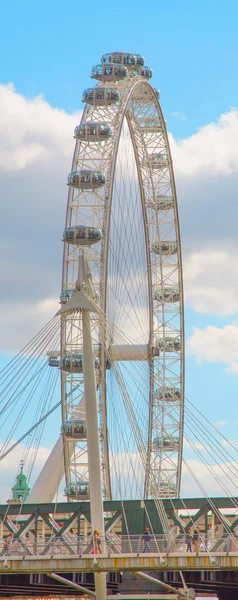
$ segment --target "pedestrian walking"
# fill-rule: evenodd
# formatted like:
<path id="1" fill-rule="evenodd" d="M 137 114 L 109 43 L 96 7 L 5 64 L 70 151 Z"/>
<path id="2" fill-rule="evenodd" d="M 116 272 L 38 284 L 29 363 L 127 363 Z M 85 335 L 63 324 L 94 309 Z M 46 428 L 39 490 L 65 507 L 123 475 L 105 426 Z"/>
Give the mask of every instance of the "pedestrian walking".
<path id="1" fill-rule="evenodd" d="M 8 537 L 4 538 L 3 543 L 3 549 L 1 553 L 2 556 L 6 555 L 6 557 L 9 553 L 12 545 L 14 534 L 12 533 L 10 533 Z"/>
<path id="2" fill-rule="evenodd" d="M 192 542 L 193 538 L 192 537 L 192 533 L 191 528 L 188 528 L 188 529 L 185 536 L 186 552 L 192 552 Z"/>
<path id="3" fill-rule="evenodd" d="M 144 544 L 143 553 L 150 552 L 150 543 L 152 536 L 150 532 L 150 531 L 149 527 L 146 527 L 144 533 L 142 537 L 141 543 Z"/>
<path id="4" fill-rule="evenodd" d="M 93 537 L 93 545 L 92 554 L 101 554 L 101 544 L 100 533 L 96 530 L 94 530 Z"/>
<path id="5" fill-rule="evenodd" d="M 200 545 L 200 534 L 199 527 L 196 527 L 193 532 L 193 544 L 194 550 L 196 553 L 197 554 L 199 553 Z"/>
<path id="6" fill-rule="evenodd" d="M 170 529 L 168 534 L 167 543 L 167 554 L 174 551 L 174 530 L 172 525 L 171 524 Z"/>
<path id="7" fill-rule="evenodd" d="M 100 534 L 97 530 L 94 532 L 95 540 L 95 544 L 98 550 L 99 551 L 97 552 L 101 554 L 101 543 Z"/>

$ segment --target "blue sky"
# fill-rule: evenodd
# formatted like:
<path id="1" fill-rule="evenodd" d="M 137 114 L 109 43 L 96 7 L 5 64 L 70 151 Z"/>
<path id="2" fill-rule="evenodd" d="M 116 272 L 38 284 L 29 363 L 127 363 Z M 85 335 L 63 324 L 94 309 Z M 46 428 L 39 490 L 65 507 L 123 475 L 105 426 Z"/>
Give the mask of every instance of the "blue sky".
<path id="1" fill-rule="evenodd" d="M 238 55 L 236 26 L 238 14 L 237 2 L 231 0 L 226 3 L 213 0 L 196 3 L 184 0 L 159 3 L 153 0 L 147 6 L 141 2 L 122 0 L 118 6 L 111 9 L 110 4 L 91 1 L 89 6 L 73 1 L 67 5 L 63 2 L 32 2 L 24 0 L 20 3 L 15 0 L 11 4 L 3 3 L 0 48 L 3 59 L 1 66 L 1 78 L 3 82 L 13 81 L 18 91 L 31 98 L 42 93 L 51 105 L 74 111 L 80 106 L 82 89 L 90 85 L 90 69 L 100 58 L 102 54 L 113 49 L 126 49 L 144 54 L 148 65 L 154 68 L 154 85 L 162 90 L 163 108 L 173 134 L 184 137 L 195 132 L 198 127 L 215 120 L 231 106 L 236 106 L 238 86 L 237 77 L 237 61 Z M 187 122 L 178 122 L 170 116 L 174 112 L 184 113 L 187 117 Z"/>
<path id="2" fill-rule="evenodd" d="M 33 247 L 27 247 L 25 235 L 23 245 L 14 250 L 11 260 L 11 243 L 3 248 L 9 250 L 9 273 L 13 274 L 18 255 L 21 268 L 25 257 L 32 253 L 33 267 L 29 263 L 27 274 L 19 278 L 17 294 L 4 271 L 4 289 L 9 290 L 11 306 L 21 298 L 26 304 L 33 301 L 34 291 L 39 285 L 38 298 L 42 301 L 57 296 L 60 288 L 61 239 L 66 201 L 65 180 L 70 167 L 73 141 L 65 142 L 77 118 L 70 115 L 82 109 L 81 99 L 83 90 L 95 83 L 90 78 L 91 67 L 99 62 L 102 54 L 119 49 L 144 54 L 147 65 L 153 68 L 152 86 L 161 89 L 161 105 L 172 136 L 171 147 L 175 165 L 186 276 L 185 290 L 187 294 L 186 323 L 186 338 L 191 338 L 194 327 L 203 332 L 210 326 L 223 331 L 226 326 L 234 325 L 234 344 L 220 361 L 212 351 L 209 356 L 204 346 L 204 337 L 198 338 L 201 342 L 200 354 L 192 348 L 186 362 L 186 396 L 214 421 L 227 421 L 222 430 L 232 441 L 237 438 L 236 404 L 237 376 L 236 365 L 231 373 L 224 370 L 236 361 L 236 328 L 238 307 L 236 299 L 238 293 L 235 267 L 238 255 L 236 240 L 237 220 L 237 164 L 233 149 L 238 119 L 236 111 L 238 94 L 237 64 L 238 60 L 237 30 L 238 2 L 202 1 L 198 3 L 183 0 L 160 3 L 155 0 L 149 4 L 121 1 L 117 6 L 93 1 L 80 7 L 78 2 L 23 2 L 4 3 L 1 9 L 0 51 L 2 58 L 0 83 L 3 87 L 11 81 L 16 91 L 14 98 L 16 123 L 7 122 L 1 138 L 10 154 L 17 148 L 11 166 L 0 163 L 1 188 L 14 203 L 15 222 L 10 222 L 14 232 L 15 224 L 22 223 L 23 232 L 31 218 L 38 222 L 42 232 Z M 26 123 L 24 133 L 24 145 L 36 130 L 39 138 L 43 111 L 55 120 L 54 138 L 59 123 L 58 137 L 62 136 L 62 148 L 56 158 L 56 142 L 47 141 L 50 150 L 41 163 L 28 163 L 25 156 L 19 170 L 14 171 L 14 160 L 19 157 L 17 119 L 21 126 L 30 105 L 41 95 L 44 99 L 34 113 L 34 125 Z M 51 219 L 50 207 L 54 192 L 50 178 L 52 172 L 52 178 L 57 177 L 56 193 L 59 201 L 56 219 Z M 51 237 L 52 265 L 47 272 L 43 243 Z M 203 275 L 194 280 L 189 258 L 195 253 Z M 8 227 L 10 215 L 5 205 L 2 231 Z M 50 109 L 60 109 L 69 114 L 61 119 L 60 114 Z M 219 121 L 222 114 L 229 114 L 229 122 Z M 21 97 L 24 97 L 26 114 L 22 113 Z M 41 197 L 35 199 L 36 188 L 40 189 Z M 211 280 L 213 284 L 208 297 L 206 293 Z M 51 428 L 47 427 L 47 444 L 49 441 Z M 208 139 L 213 151 L 207 151 Z M 202 137 L 196 133 L 204 127 Z M 194 160 L 190 170 L 190 157 Z M 57 160 L 58 169 L 52 165 Z M 223 337 L 220 344 L 228 342 Z"/>

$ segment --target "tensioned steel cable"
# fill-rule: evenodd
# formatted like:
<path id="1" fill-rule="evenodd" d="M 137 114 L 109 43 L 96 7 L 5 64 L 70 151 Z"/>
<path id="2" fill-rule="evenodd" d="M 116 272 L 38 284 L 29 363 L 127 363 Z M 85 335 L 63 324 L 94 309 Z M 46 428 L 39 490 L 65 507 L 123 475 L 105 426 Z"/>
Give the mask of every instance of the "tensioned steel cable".
<path id="1" fill-rule="evenodd" d="M 39 424 L 45 420 L 49 416 L 60 406 L 61 402 L 62 401 L 59 401 L 38 421 L 25 433 L 3 454 L 0 455 L 0 461 L 4 459 L 14 448 L 18 445 L 30 434 L 31 434 L 33 430 L 38 427 Z"/>
<path id="2" fill-rule="evenodd" d="M 238 463 L 234 463 L 234 459 L 228 451 L 225 451 L 221 445 L 216 439 L 209 431 L 206 427 L 202 426 L 198 420 L 189 409 L 185 405 L 185 415 L 189 420 L 190 424 L 194 425 L 199 434 L 205 441 L 206 445 L 208 445 L 212 451 L 216 452 L 218 456 L 219 454 L 223 459 L 227 460 L 227 456 L 231 458 L 233 462 L 229 461 L 229 467 L 234 476 L 238 478 Z"/>
<path id="3" fill-rule="evenodd" d="M 0 372 L 0 382 L 4 377 L 4 383 L 6 380 L 6 373 L 10 368 L 14 368 L 15 370 L 15 360 L 16 362 L 20 359 L 23 360 L 30 349 L 34 348 L 34 347 L 37 341 L 37 344 L 39 340 L 42 335 L 44 335 L 46 329 L 48 329 L 50 324 L 55 320 L 56 316 L 55 314 L 54 317 L 36 334 L 32 340 L 21 349 L 13 358 Z"/>
<path id="4" fill-rule="evenodd" d="M 16 387 L 18 390 L 20 383 L 19 385 L 19 381 L 24 380 L 26 376 L 26 370 L 31 370 L 39 358 L 45 352 L 48 347 L 49 342 L 54 338 L 54 336 L 59 330 L 60 317 L 58 317 L 55 323 L 53 323 L 46 335 L 44 335 L 43 339 L 37 347 L 35 352 L 25 361 L 25 365 L 23 368 L 19 368 L 12 378 L 13 383 L 9 387 L 9 384 L 6 386 L 0 395 L 1 400 L 1 404 L 5 400 L 7 393 Z M 5 405 L 4 408 L 7 406 L 11 399 L 11 396 Z M 4 392 L 6 392 L 2 399 L 1 397 Z M 1 409 L 0 416 L 2 413 L 3 409 Z"/>
<path id="5" fill-rule="evenodd" d="M 202 419 L 206 421 L 206 423 L 209 422 L 209 424 L 227 443 L 228 444 L 238 453 L 238 448 L 234 446 L 230 440 L 224 436 L 214 424 L 208 420 L 190 400 L 185 396 L 185 399 L 193 408 L 202 418 Z"/>
<path id="6" fill-rule="evenodd" d="M 18 416 L 15 422 L 15 425 L 12 426 L 10 434 L 8 436 L 8 440 L 10 435 L 10 437 L 22 418 L 24 413 L 24 409 L 26 409 L 29 404 L 34 393 L 44 373 L 44 372 L 48 370 L 48 364 L 44 362 L 43 366 L 38 369 L 34 375 L 24 386 L 23 388 L 15 397 L 13 392 L 4 407 L 10 409 L 11 407 L 11 412 L 7 416 L 1 426 L 2 427 L 5 423 L 8 418 L 12 416 L 12 402 L 14 407 L 17 402 L 27 388 L 29 388 L 33 381 L 33 387 L 30 389 L 23 406 L 21 409 L 20 417 Z M 53 331 L 53 336 L 51 335 L 47 339 L 46 344 L 39 354 L 38 359 L 45 351 L 48 346 L 48 344 L 51 340 L 55 333 Z M 30 365 L 29 372 L 32 370 L 33 366 L 34 365 Z M 4 411 L 2 408 L 2 414 Z M 18 382 L 18 386 L 20 385 Z M 6 446 L 6 440 L 5 443 Z"/>

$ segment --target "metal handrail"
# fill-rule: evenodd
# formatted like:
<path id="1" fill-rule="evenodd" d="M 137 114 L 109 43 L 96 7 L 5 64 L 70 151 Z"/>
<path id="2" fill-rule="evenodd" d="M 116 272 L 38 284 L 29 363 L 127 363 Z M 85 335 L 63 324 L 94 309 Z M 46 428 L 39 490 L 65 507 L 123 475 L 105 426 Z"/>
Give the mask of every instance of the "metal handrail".
<path id="1" fill-rule="evenodd" d="M 92 535 L 86 537 L 66 534 L 60 537 L 55 535 L 44 539 L 40 536 L 29 538 L 23 537 L 0 540 L 0 557 L 11 556 L 36 557 L 48 558 L 54 556 L 67 556 L 72 557 L 95 556 L 128 555 L 139 556 L 143 554 L 151 554 L 155 556 L 174 554 L 179 554 L 183 555 L 189 550 L 184 537 L 170 537 L 163 535 L 154 535 L 148 540 L 143 535 L 117 535 L 116 541 L 110 533 L 104 537 L 100 536 L 100 543 L 95 542 Z M 192 542 L 191 548 L 192 553 L 208 552 L 214 555 L 221 552 L 228 554 L 231 552 L 238 552 L 238 536 L 233 533 L 231 534 L 223 534 L 222 539 L 214 538 L 207 539 L 206 535 L 200 537 L 199 544 L 195 547 Z M 219 543 L 219 550 L 213 551 L 216 542 Z"/>

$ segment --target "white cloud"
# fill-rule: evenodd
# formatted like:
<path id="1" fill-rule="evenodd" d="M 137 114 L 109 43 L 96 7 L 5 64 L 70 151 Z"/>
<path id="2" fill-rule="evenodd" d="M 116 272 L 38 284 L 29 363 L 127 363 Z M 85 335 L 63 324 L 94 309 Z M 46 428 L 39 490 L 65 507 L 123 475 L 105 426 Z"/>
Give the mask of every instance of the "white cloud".
<path id="1" fill-rule="evenodd" d="M 81 112 L 69 115 L 62 110 L 52 108 L 42 97 L 26 98 L 16 92 L 12 84 L 6 86 L 0 84 L 0 110 L 1 114 L 0 133 L 0 177 L 1 197 L 0 254 L 1 287 L 2 291 L 1 301 L 5 304 L 12 304 L 13 314 L 23 310 L 23 306 L 41 302 L 48 298 L 56 297 L 60 292 L 62 255 L 62 233 L 64 226 L 68 187 L 66 186 L 67 176 L 70 171 L 74 145 L 73 132 L 81 117 Z"/>
<path id="2" fill-rule="evenodd" d="M 0 319 L 1 341 L 1 352 L 15 353 L 22 349 L 47 323 L 55 314 L 59 310 L 60 306 L 58 301 L 50 298 L 36 303 L 0 304 Z"/>
<path id="3" fill-rule="evenodd" d="M 222 363 L 228 366 L 227 370 L 230 372 L 238 372 L 238 328 L 234 325 L 227 325 L 222 328 L 211 326 L 206 327 L 208 328 L 202 329 L 194 328 L 192 335 L 187 342 L 187 349 L 188 355 L 194 355 L 198 362 L 207 361 L 213 363 Z"/>
<path id="4" fill-rule="evenodd" d="M 172 116 L 176 118 L 176 119 L 180 121 L 184 121 L 188 119 L 187 118 L 186 115 L 182 112 L 172 112 Z"/>
<path id="5" fill-rule="evenodd" d="M 187 459 L 182 469 L 182 483 L 181 496 L 185 498 L 188 496 L 196 497 L 205 495 L 209 497 L 237 496 L 237 481 L 233 474 L 237 472 L 237 462 L 214 464 L 210 465 L 210 469 L 199 460 Z M 229 477 L 235 481 L 230 481 Z M 198 480 L 199 484 L 195 481 Z"/>
<path id="6" fill-rule="evenodd" d="M 237 197 L 238 189 L 238 148 L 236 143 L 238 128 L 238 110 L 233 109 L 220 117 L 216 123 L 211 123 L 202 128 L 195 134 L 185 139 L 177 141 L 170 134 L 171 149 L 175 173 L 180 219 L 180 225 L 183 255 L 193 252 L 225 252 L 237 255 L 237 231 L 238 209 Z"/>
<path id="7" fill-rule="evenodd" d="M 177 172 L 191 176 L 198 173 L 204 173 L 206 175 L 208 170 L 213 176 L 216 173 L 221 173 L 227 176 L 233 172 L 238 171 L 238 149 L 236 141 L 238 134 L 238 110 L 233 109 L 226 113 L 221 115 L 217 123 L 211 123 L 201 128 L 198 132 L 186 139 L 181 141 L 176 141 L 170 135 L 171 149 Z"/>
<path id="8" fill-rule="evenodd" d="M 204 452 L 207 450 L 206 446 L 202 443 L 194 441 L 194 439 L 191 440 L 191 441 L 185 438 L 184 437 L 183 443 L 183 447 L 186 448 L 190 448 L 188 449 L 193 450 L 195 449 L 199 451 L 200 452 Z"/>
<path id="9" fill-rule="evenodd" d="M 6 86 L 0 85 L 0 110 L 2 117 L 0 131 L 0 168 L 7 171 L 18 170 L 24 169 L 28 166 L 40 159 L 51 160 L 59 153 L 66 157 L 70 156 L 72 152 L 72 136 L 75 125 L 75 121 L 79 119 L 79 113 L 77 115 L 68 115 L 62 110 L 54 109 L 40 96 L 32 99 L 26 98 L 16 92 L 12 83 Z"/>
<path id="10" fill-rule="evenodd" d="M 225 420 L 221 420 L 211 423 L 217 428 L 223 427 L 223 426 L 227 424 L 227 421 Z"/>
<path id="11" fill-rule="evenodd" d="M 238 374 L 238 363 L 234 362 L 232 362 L 230 366 L 226 367 L 225 370 L 227 373 Z"/>
<path id="12" fill-rule="evenodd" d="M 227 315 L 231 315 L 238 312 L 238 254 L 221 251 L 212 251 L 206 250 L 202 252 L 195 252 L 185 257 L 183 266 L 185 297 L 186 304 L 192 306 L 195 311 L 202 313 L 209 313 L 223 316 Z"/>

